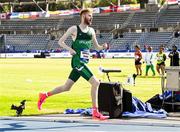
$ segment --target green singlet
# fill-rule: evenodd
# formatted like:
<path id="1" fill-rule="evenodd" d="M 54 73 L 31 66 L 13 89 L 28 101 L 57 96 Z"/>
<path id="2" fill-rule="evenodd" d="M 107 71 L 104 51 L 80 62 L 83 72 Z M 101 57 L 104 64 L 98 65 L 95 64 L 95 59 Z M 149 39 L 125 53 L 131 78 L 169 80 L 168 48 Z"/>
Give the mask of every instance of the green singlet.
<path id="1" fill-rule="evenodd" d="M 88 63 L 90 55 L 90 53 L 89 51 L 92 45 L 92 34 L 89 27 L 89 31 L 86 33 L 82 32 L 79 26 L 77 26 L 77 35 L 76 40 L 72 42 L 72 50 L 73 48 L 76 52 L 75 56 L 74 54 L 71 61 L 72 70 L 69 76 L 69 79 L 73 80 L 75 83 L 80 77 L 81 76 L 88 81 L 93 75 L 92 73 L 85 64 Z"/>

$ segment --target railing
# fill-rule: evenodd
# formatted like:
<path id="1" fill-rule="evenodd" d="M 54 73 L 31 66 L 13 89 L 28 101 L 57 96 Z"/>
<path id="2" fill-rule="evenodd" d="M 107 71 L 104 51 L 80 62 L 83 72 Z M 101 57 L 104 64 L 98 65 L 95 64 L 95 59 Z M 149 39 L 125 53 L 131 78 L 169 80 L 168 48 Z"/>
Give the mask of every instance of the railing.
<path id="1" fill-rule="evenodd" d="M 135 14 L 135 12 L 132 12 L 132 14 L 131 12 L 125 21 L 120 27 L 120 29 L 126 28 L 128 26 Z"/>
<path id="2" fill-rule="evenodd" d="M 161 7 L 156 14 L 156 18 L 154 22 L 156 26 L 157 24 L 158 26 L 158 22 L 160 19 L 161 14 L 163 14 L 167 8 L 167 4 L 165 2 L 165 4 L 161 6 Z"/>

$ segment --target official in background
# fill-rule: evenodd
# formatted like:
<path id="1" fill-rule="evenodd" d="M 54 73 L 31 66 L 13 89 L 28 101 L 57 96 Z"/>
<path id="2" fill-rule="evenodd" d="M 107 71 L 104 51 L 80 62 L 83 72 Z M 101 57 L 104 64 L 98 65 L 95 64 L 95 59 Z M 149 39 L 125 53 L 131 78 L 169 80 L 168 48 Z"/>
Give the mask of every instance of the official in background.
<path id="1" fill-rule="evenodd" d="M 177 46 L 175 45 L 172 46 L 172 51 L 170 52 L 168 56 L 170 59 L 170 66 L 179 66 L 179 52 L 177 50 Z"/>

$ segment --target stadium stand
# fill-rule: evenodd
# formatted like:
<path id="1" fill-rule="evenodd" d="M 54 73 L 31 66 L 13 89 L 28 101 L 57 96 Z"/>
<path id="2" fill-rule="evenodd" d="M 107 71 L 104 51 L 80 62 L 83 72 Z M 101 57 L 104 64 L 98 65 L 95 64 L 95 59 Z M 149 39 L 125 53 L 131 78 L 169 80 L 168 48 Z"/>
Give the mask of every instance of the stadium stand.
<path id="1" fill-rule="evenodd" d="M 13 48 L 16 52 L 24 52 L 22 51 L 34 52 L 38 50 L 46 50 L 47 46 L 49 42 L 49 35 L 43 35 L 45 34 L 39 35 L 30 35 L 22 34 L 24 35 L 20 34 L 22 35 L 18 34 L 20 35 L 6 35 L 6 45 L 8 45 Z M 12 52 L 12 49 L 11 50 Z"/>
<path id="2" fill-rule="evenodd" d="M 147 12 L 136 12 L 133 17 L 131 21 L 130 22 L 127 27 L 130 28 L 139 28 L 137 27 L 146 28 L 151 28 L 155 26 L 155 20 L 157 12 L 155 11 L 149 11 Z"/>
<path id="3" fill-rule="evenodd" d="M 168 8 L 166 9 L 161 11 L 159 15 L 159 18 L 157 22 L 157 27 L 161 27 L 168 26 L 173 25 L 171 26 L 175 25 L 179 25 L 180 21 L 180 8 Z"/>
<path id="4" fill-rule="evenodd" d="M 97 34 L 96 36 L 99 43 L 107 43 L 111 41 L 113 37 L 114 36 L 110 33 L 99 33 L 101 34 Z"/>
<path id="5" fill-rule="evenodd" d="M 112 43 L 111 44 L 111 49 L 115 50 L 116 49 L 120 49 L 125 50 L 127 45 L 129 45 L 129 48 L 132 49 L 134 48 L 132 47 L 135 41 L 138 40 L 141 35 L 140 33 L 124 33 L 122 37 L 120 39 L 120 37 L 117 39 L 113 39 Z"/>
<path id="6" fill-rule="evenodd" d="M 105 33 L 97 34 L 97 39 L 100 44 L 104 43 L 106 42 L 110 44 L 111 50 L 121 50 L 123 51 L 127 49 L 127 45 L 129 48 L 129 50 L 133 50 L 135 44 L 139 44 L 143 50 L 144 46 L 144 45 L 148 45 L 152 46 L 154 50 L 158 50 L 159 46 L 162 45 L 166 45 L 164 46 L 169 47 L 174 44 L 176 44 L 179 48 L 180 46 L 180 38 L 174 38 L 173 36 L 173 32 L 153 32 L 147 33 L 149 32 L 140 33 L 130 32 L 132 33 L 124 32 L 122 36 L 117 38 L 118 39 L 113 38 L 111 33 Z M 10 45 L 12 47 L 14 46 L 16 51 L 27 51 L 27 50 L 32 52 L 38 50 L 56 50 L 60 47 L 58 43 L 58 39 L 52 40 L 50 40 L 50 36 L 48 35 L 27 35 L 23 34 L 25 35 L 7 35 L 6 38 L 6 45 Z M 70 47 L 71 45 L 72 40 L 73 39 L 69 38 L 65 41 Z"/>
<path id="7" fill-rule="evenodd" d="M 76 25 L 78 24 L 80 20 L 79 16 L 75 16 L 69 16 L 63 17 L 65 16 L 52 18 L 40 19 L 34 19 L 36 20 L 31 19 L 27 19 L 23 20 L 19 19 L 11 20 L 1 20 L 0 29 L 3 30 L 10 30 L 35 29 L 46 29 L 56 27 L 63 29 L 67 29 L 69 26 Z M 123 24 L 128 17 L 130 13 L 106 13 L 104 14 L 96 14 L 95 16 L 94 14 L 92 27 L 93 27 L 96 29 L 102 29 L 111 30 L 114 28 L 114 24 Z"/>
<path id="8" fill-rule="evenodd" d="M 173 33 L 171 32 L 152 32 L 148 33 L 144 32 L 145 33 L 138 33 L 132 32 L 130 33 L 126 32 L 124 33 L 123 33 L 122 37 L 118 37 L 117 39 L 113 38 L 111 33 L 105 33 L 97 34 L 97 39 L 100 44 L 105 43 L 105 42 L 110 43 L 111 47 L 111 50 L 118 50 L 116 49 L 122 50 L 126 50 L 127 48 L 127 46 L 129 46 L 129 50 L 133 50 L 135 44 L 138 44 L 142 47 L 140 48 L 144 48 L 144 45 L 148 45 L 152 46 L 154 50 L 158 50 L 159 46 L 162 45 L 170 45 L 168 46 L 179 43 L 179 39 L 180 40 L 178 37 L 172 44 L 172 41 L 170 40 L 174 39 L 173 37 Z M 54 40 L 52 45 L 51 48 L 51 49 L 55 49 L 54 50 L 60 47 L 58 44 L 58 40 Z M 66 42 L 69 45 L 71 45 L 72 40 L 70 39 L 72 38 L 68 38 Z"/>
<path id="9" fill-rule="evenodd" d="M 47 29 L 56 27 L 56 26 L 61 24 L 61 20 L 57 19 L 58 18 L 52 19 L 53 18 L 49 19 L 39 19 L 31 20 L 33 19 L 18 20 L 19 19 L 11 20 L 1 20 L 0 29 L 1 30 L 22 30 L 27 29 L 25 30 L 30 29 Z"/>
<path id="10" fill-rule="evenodd" d="M 158 50 L 159 46 L 162 45 L 166 45 L 164 46 L 168 45 L 169 42 L 172 38 L 172 34 L 174 33 L 170 32 L 159 32 L 143 33 L 135 33 L 131 32 L 133 33 L 125 33 L 123 34 L 123 38 L 114 39 L 112 42 L 111 50 L 112 49 L 120 49 L 125 50 L 127 47 L 128 44 L 130 50 L 133 50 L 134 49 L 134 45 L 139 44 L 142 49 L 144 48 L 144 45 L 148 45 L 152 46 L 154 50 Z"/>
<path id="11" fill-rule="evenodd" d="M 96 14 L 93 16 L 93 20 L 92 27 L 96 29 L 105 30 L 105 29 L 111 31 L 109 30 L 113 30 L 115 24 L 119 24 L 119 25 L 123 24 L 128 17 L 130 13 L 106 13 L 104 14 Z M 63 25 L 62 23 L 63 27 L 61 28 L 65 28 L 65 29 L 69 27 L 70 26 L 79 24 L 80 19 L 79 16 L 73 16 L 69 17 L 63 18 Z"/>
<path id="12" fill-rule="evenodd" d="M 58 43 L 58 38 L 54 40 L 51 40 L 50 42 L 50 46 L 47 48 L 50 50 L 55 50 L 55 51 L 60 48 L 60 45 Z M 68 37 L 66 41 L 64 42 L 68 45 L 71 46 L 72 41 L 71 37 Z"/>
<path id="13" fill-rule="evenodd" d="M 100 33 L 102 34 L 97 34 L 97 41 L 101 44 L 107 42 L 109 42 L 110 43 L 112 39 L 112 34 L 110 33 Z M 54 50 L 59 49 L 57 48 L 61 48 L 60 47 L 58 43 L 58 39 L 56 39 L 50 42 L 51 44 L 50 43 L 51 47 L 50 45 L 49 49 Z M 68 45 L 71 46 L 72 40 L 70 37 L 64 42 Z M 95 47 L 91 48 L 94 49 L 94 48 Z"/>
<path id="14" fill-rule="evenodd" d="M 174 44 L 175 45 L 179 48 L 180 48 L 180 36 L 179 38 L 175 38 L 175 40 L 173 44 L 172 45 Z"/>
<path id="15" fill-rule="evenodd" d="M 66 29 L 70 26 L 79 24 L 80 20 L 80 17 L 78 16 L 72 16 L 70 17 L 64 17 L 63 20 L 62 26 L 63 24 L 62 28 Z"/>
<path id="16" fill-rule="evenodd" d="M 174 33 L 171 32 L 150 32 L 152 33 L 147 33 L 146 37 L 144 39 L 144 43 L 141 44 L 145 45 L 146 44 L 152 46 L 154 50 L 158 50 L 160 45 L 163 45 L 167 47 L 167 46 L 169 42 L 172 38 L 172 34 Z"/>

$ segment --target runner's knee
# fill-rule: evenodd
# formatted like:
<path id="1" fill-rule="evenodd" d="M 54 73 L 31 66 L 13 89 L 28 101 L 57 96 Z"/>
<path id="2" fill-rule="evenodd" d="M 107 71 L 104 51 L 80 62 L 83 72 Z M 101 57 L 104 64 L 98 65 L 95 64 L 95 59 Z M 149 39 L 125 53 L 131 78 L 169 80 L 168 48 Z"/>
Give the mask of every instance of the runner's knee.
<path id="1" fill-rule="evenodd" d="M 70 91 L 70 90 L 72 86 L 74 84 L 68 81 L 63 85 L 63 91 Z"/>

